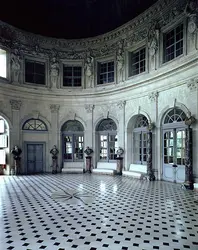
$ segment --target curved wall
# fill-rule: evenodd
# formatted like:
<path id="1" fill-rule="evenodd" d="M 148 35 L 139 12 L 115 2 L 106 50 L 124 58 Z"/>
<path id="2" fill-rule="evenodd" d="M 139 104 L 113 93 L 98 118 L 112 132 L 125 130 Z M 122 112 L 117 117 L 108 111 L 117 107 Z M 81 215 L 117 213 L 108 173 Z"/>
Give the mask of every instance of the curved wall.
<path id="1" fill-rule="evenodd" d="M 139 16 L 117 29 L 101 36 L 79 40 L 65 40 L 48 38 L 24 32 L 0 21 L 0 49 L 6 51 L 7 77 L 0 77 L 0 91 L 1 101 L 0 110 L 12 121 L 12 130 L 10 134 L 11 146 L 17 144 L 24 149 L 24 142 L 37 141 L 44 141 L 46 145 L 46 171 L 50 171 L 51 158 L 48 152 L 55 143 L 60 150 L 59 159 L 59 165 L 62 164 L 62 153 L 61 126 L 68 120 L 78 119 L 84 126 L 85 145 L 91 147 L 96 151 L 98 143 L 95 131 L 96 124 L 101 120 L 108 117 L 113 119 L 117 124 L 118 144 L 125 149 L 125 166 L 126 170 L 133 161 L 132 132 L 129 128 L 129 122 L 139 114 L 144 114 L 150 122 L 156 124 L 153 133 L 153 165 L 157 178 L 161 179 L 163 170 L 162 158 L 163 152 L 163 143 L 161 129 L 162 119 L 167 110 L 177 106 L 197 117 L 197 81 L 198 77 L 197 68 L 198 55 L 197 50 L 198 43 L 197 36 L 197 10 L 183 0 L 160 0 Z M 48 126 L 48 131 L 41 136 L 22 131 L 22 125 L 25 120 L 31 118 L 42 118 Z M 27 82 L 27 62 L 44 64 L 44 80 L 41 84 Z M 69 86 L 67 71 L 69 67 L 74 77 L 74 71 L 76 67 L 81 68 L 80 81 L 76 86 Z M 195 177 L 198 177 L 196 149 L 197 143 L 197 125 L 194 124 L 193 158 L 194 172 Z M 171 45 L 171 34 L 177 40 L 172 44 L 172 48 L 168 48 L 168 41 Z M 97 165 L 98 157 L 93 154 L 93 166 Z M 23 172 L 25 172 L 25 162 L 23 158 Z M 72 84 L 75 85 L 74 78 Z"/>

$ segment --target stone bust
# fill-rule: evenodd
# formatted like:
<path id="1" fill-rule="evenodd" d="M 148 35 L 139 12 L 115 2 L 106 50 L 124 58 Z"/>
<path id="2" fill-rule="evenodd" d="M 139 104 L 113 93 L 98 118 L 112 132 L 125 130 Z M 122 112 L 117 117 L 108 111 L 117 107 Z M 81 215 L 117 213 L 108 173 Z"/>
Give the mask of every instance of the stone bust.
<path id="1" fill-rule="evenodd" d="M 116 152 L 117 153 L 117 157 L 121 157 L 123 155 L 124 151 L 120 146 Z"/>
<path id="2" fill-rule="evenodd" d="M 57 159 L 57 156 L 59 152 L 55 144 L 51 150 L 50 149 L 50 154 L 52 154 L 52 158 L 55 159 Z"/>
<path id="3" fill-rule="evenodd" d="M 90 156 L 93 152 L 93 150 L 91 148 L 87 147 L 86 146 L 86 150 L 83 152 L 88 156 Z"/>
<path id="4" fill-rule="evenodd" d="M 22 152 L 22 151 L 18 146 L 14 146 L 12 150 L 11 151 L 11 152 L 13 156 L 14 160 L 20 160 L 21 157 L 20 156 Z"/>

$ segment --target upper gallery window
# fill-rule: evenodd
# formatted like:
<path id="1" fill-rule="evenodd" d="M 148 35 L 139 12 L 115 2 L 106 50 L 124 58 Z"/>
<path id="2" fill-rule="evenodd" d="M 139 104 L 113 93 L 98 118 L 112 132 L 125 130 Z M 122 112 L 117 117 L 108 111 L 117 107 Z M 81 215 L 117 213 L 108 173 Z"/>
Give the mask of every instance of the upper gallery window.
<path id="1" fill-rule="evenodd" d="M 68 87 L 80 87 L 82 84 L 82 67 L 78 66 L 64 66 L 63 64 L 63 86 Z"/>
<path id="2" fill-rule="evenodd" d="M 175 28 L 164 35 L 163 40 L 164 52 L 164 56 L 163 61 L 164 63 L 169 61 L 183 54 L 183 24 L 181 24 Z"/>
<path id="3" fill-rule="evenodd" d="M 145 72 L 146 68 L 146 50 L 147 49 L 143 48 L 139 50 L 134 52 L 130 52 L 129 55 L 129 76 L 131 76 L 139 74 Z"/>
<path id="4" fill-rule="evenodd" d="M 7 62 L 6 57 L 6 51 L 4 50 L 0 49 L 0 77 L 6 78 L 7 76 L 7 72 L 6 68 L 7 64 L 6 60 Z"/>
<path id="5" fill-rule="evenodd" d="M 102 84 L 114 82 L 114 61 L 109 61 L 111 62 L 106 62 L 98 63 L 98 84 Z"/>
<path id="6" fill-rule="evenodd" d="M 45 63 L 43 62 L 34 61 L 30 60 L 25 60 L 25 82 L 37 84 L 45 85 Z"/>

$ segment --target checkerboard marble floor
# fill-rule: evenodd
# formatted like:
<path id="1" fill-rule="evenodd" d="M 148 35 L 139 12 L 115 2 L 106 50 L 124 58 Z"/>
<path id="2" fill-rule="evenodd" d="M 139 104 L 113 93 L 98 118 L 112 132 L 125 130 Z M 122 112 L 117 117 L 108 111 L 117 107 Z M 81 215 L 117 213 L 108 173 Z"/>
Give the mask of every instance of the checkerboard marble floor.
<path id="1" fill-rule="evenodd" d="M 74 249 L 83 250 L 97 250 L 101 249 L 122 250 L 144 250 L 156 249 L 165 250 L 183 250 L 187 249 L 198 250 L 198 193 L 193 191 L 186 191 L 182 189 L 180 185 L 160 181 L 150 182 L 119 176 L 112 176 L 84 174 L 69 175 L 63 174 L 53 175 L 49 174 L 42 175 L 22 176 L 0 176 L 0 249 L 33 250 L 39 249 L 54 250 L 70 250 Z M 89 196 L 87 201 L 83 200 L 86 195 L 82 196 L 81 199 L 59 197 L 59 199 L 54 198 L 52 194 L 56 192 L 69 192 L 72 190 L 85 193 Z"/>

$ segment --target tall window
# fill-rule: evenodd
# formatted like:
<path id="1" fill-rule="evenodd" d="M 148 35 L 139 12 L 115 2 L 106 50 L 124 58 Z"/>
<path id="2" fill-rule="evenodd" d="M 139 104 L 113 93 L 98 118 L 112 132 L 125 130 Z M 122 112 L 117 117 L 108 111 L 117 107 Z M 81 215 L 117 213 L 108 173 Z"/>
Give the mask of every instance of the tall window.
<path id="1" fill-rule="evenodd" d="M 118 148 L 117 133 L 117 127 L 114 121 L 113 120 L 108 118 L 101 121 L 97 128 L 99 135 L 99 156 L 100 160 L 106 161 L 108 162 L 112 160 L 115 160 L 117 156 L 116 152 Z"/>
<path id="2" fill-rule="evenodd" d="M 45 85 L 45 63 L 43 62 L 34 61 L 30 60 L 25 60 L 25 82 L 30 83 L 38 84 L 43 85 Z"/>
<path id="3" fill-rule="evenodd" d="M 164 35 L 163 41 L 164 51 L 164 55 L 163 62 L 167 62 L 183 54 L 183 24 L 181 24 L 169 32 L 165 34 Z"/>
<path id="4" fill-rule="evenodd" d="M 143 48 L 135 52 L 130 52 L 129 55 L 129 76 L 131 76 L 139 74 L 145 72 L 146 66 L 146 52 L 145 48 Z"/>
<path id="5" fill-rule="evenodd" d="M 78 66 L 79 67 L 67 66 L 63 66 L 63 86 L 70 87 L 79 87 L 81 86 L 82 78 L 82 67 Z"/>
<path id="6" fill-rule="evenodd" d="M 114 82 L 114 61 L 112 61 L 108 62 L 98 63 L 98 84 L 102 84 Z"/>
<path id="7" fill-rule="evenodd" d="M 6 56 L 6 51 L 4 50 L 0 49 L 0 77 L 6 78 L 7 76 L 7 72 L 6 67 L 7 69 L 6 65 L 7 67 Z"/>
<path id="8" fill-rule="evenodd" d="M 134 163 L 139 164 L 146 164 L 147 156 L 147 132 L 148 121 L 146 117 L 142 115 L 139 115 L 137 119 L 133 133 L 134 135 Z"/>
<path id="9" fill-rule="evenodd" d="M 74 120 L 70 120 L 64 124 L 62 128 L 63 144 L 63 160 L 66 161 L 73 161 L 71 162 L 79 161 L 83 161 L 84 135 L 84 129 L 82 124 L 78 121 Z"/>

